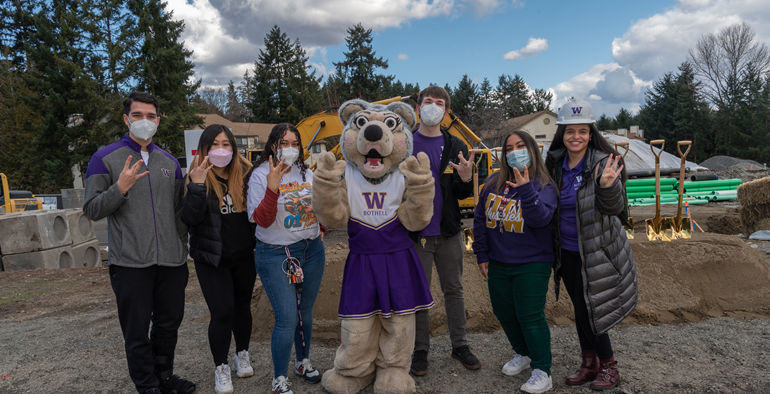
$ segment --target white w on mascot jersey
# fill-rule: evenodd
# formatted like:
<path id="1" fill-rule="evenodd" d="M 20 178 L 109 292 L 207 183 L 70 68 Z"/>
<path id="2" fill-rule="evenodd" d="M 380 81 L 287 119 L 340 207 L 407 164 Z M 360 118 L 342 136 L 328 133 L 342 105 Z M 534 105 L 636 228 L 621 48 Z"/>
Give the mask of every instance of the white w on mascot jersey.
<path id="1" fill-rule="evenodd" d="M 412 156 L 412 129 L 416 122 L 416 115 L 409 105 L 398 102 L 387 105 L 371 104 L 361 100 L 350 100 L 339 108 L 339 117 L 345 127 L 341 136 L 341 147 L 345 160 L 336 161 L 333 153 L 327 152 L 320 159 L 314 176 L 312 204 L 321 224 L 330 227 L 347 227 L 350 251 L 345 264 L 338 315 L 341 320 L 341 344 L 336 353 L 334 367 L 323 375 L 322 384 L 327 391 L 336 394 L 358 393 L 374 381 L 374 393 L 415 393 L 415 384 L 409 372 L 415 335 L 415 312 L 432 307 L 433 302 L 423 269 L 408 232 L 421 230 L 429 224 L 433 214 L 434 182 L 428 157 L 423 153 Z"/>

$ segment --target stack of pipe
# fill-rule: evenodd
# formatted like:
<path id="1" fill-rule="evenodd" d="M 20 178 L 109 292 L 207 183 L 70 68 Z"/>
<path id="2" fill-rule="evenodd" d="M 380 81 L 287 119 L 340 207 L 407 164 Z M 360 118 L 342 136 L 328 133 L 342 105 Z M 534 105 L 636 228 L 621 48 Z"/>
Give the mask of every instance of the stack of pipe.
<path id="1" fill-rule="evenodd" d="M 709 202 L 733 200 L 737 198 L 736 190 L 741 184 L 741 179 L 728 179 L 722 180 L 684 181 L 683 201 L 688 201 L 690 205 L 705 204 Z M 633 179 L 627 181 L 626 188 L 629 205 L 636 206 L 652 205 L 656 203 L 655 188 L 655 179 Z M 679 182 L 674 178 L 662 178 L 661 183 L 661 204 L 678 204 L 678 196 Z"/>

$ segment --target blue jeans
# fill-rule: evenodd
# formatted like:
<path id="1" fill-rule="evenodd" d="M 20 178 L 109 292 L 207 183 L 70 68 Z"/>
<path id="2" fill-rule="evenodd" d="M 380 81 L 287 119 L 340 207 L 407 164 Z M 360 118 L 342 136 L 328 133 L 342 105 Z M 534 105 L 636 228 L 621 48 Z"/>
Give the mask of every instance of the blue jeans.
<path id="1" fill-rule="evenodd" d="M 288 377 L 287 373 L 292 343 L 294 344 L 297 361 L 308 357 L 311 343 L 313 321 L 312 310 L 319 291 L 325 266 L 325 250 L 320 238 L 310 240 L 302 240 L 288 246 L 291 256 L 298 259 L 304 274 L 303 291 L 300 295 L 300 305 L 302 320 L 302 327 L 307 353 L 303 355 L 297 307 L 296 289 L 294 284 L 290 284 L 287 276 L 284 272 L 285 266 L 284 261 L 287 257 L 284 246 L 268 244 L 260 242 L 256 245 L 254 255 L 256 268 L 274 312 L 275 322 L 271 337 L 271 350 L 274 367 L 274 377 L 283 376 Z"/>

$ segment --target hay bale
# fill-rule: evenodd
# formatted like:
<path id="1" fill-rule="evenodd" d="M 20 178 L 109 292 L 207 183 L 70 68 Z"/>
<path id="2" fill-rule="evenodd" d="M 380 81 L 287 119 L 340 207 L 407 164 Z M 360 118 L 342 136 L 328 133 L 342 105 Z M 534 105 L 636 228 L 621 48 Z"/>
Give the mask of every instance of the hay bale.
<path id="1" fill-rule="evenodd" d="M 738 187 L 737 192 L 738 200 L 743 207 L 747 207 L 770 204 L 770 176 L 745 183 Z M 770 218 L 766 216 L 762 218 Z"/>
<path id="2" fill-rule="evenodd" d="M 748 236 L 753 233 L 760 230 L 770 230 L 770 204 L 758 204 L 760 205 L 745 206 L 741 206 L 740 217 L 741 224 L 744 236 Z"/>

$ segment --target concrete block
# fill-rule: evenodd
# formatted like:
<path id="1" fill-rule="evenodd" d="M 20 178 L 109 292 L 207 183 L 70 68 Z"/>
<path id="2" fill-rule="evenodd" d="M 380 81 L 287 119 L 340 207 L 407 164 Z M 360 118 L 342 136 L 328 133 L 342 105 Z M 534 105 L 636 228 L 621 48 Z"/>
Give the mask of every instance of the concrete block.
<path id="1" fill-rule="evenodd" d="M 65 210 L 73 246 L 74 245 L 78 245 L 91 240 L 95 239 L 95 229 L 94 222 L 87 218 L 83 213 L 82 209 L 73 209 L 69 210 Z"/>
<path id="2" fill-rule="evenodd" d="M 62 209 L 52 211 L 29 211 L 16 214 L 0 215 L 0 253 L 4 255 L 18 254 L 50 249 L 72 244 L 67 217 Z"/>
<path id="3" fill-rule="evenodd" d="M 101 256 L 98 242 L 96 239 L 77 245 L 71 247 L 74 261 L 73 267 L 94 267 L 101 263 Z M 61 266 L 62 269 L 67 267 Z"/>
<path id="4" fill-rule="evenodd" d="M 82 209 L 84 201 L 85 189 L 81 188 L 77 189 L 61 189 L 63 209 L 68 209 L 73 208 Z"/>
<path id="5" fill-rule="evenodd" d="M 2 263 L 5 271 L 18 271 L 40 269 L 57 269 L 61 267 L 72 267 L 74 263 L 72 249 L 69 245 L 57 248 L 35 252 L 6 255 L 2 256 Z"/>

